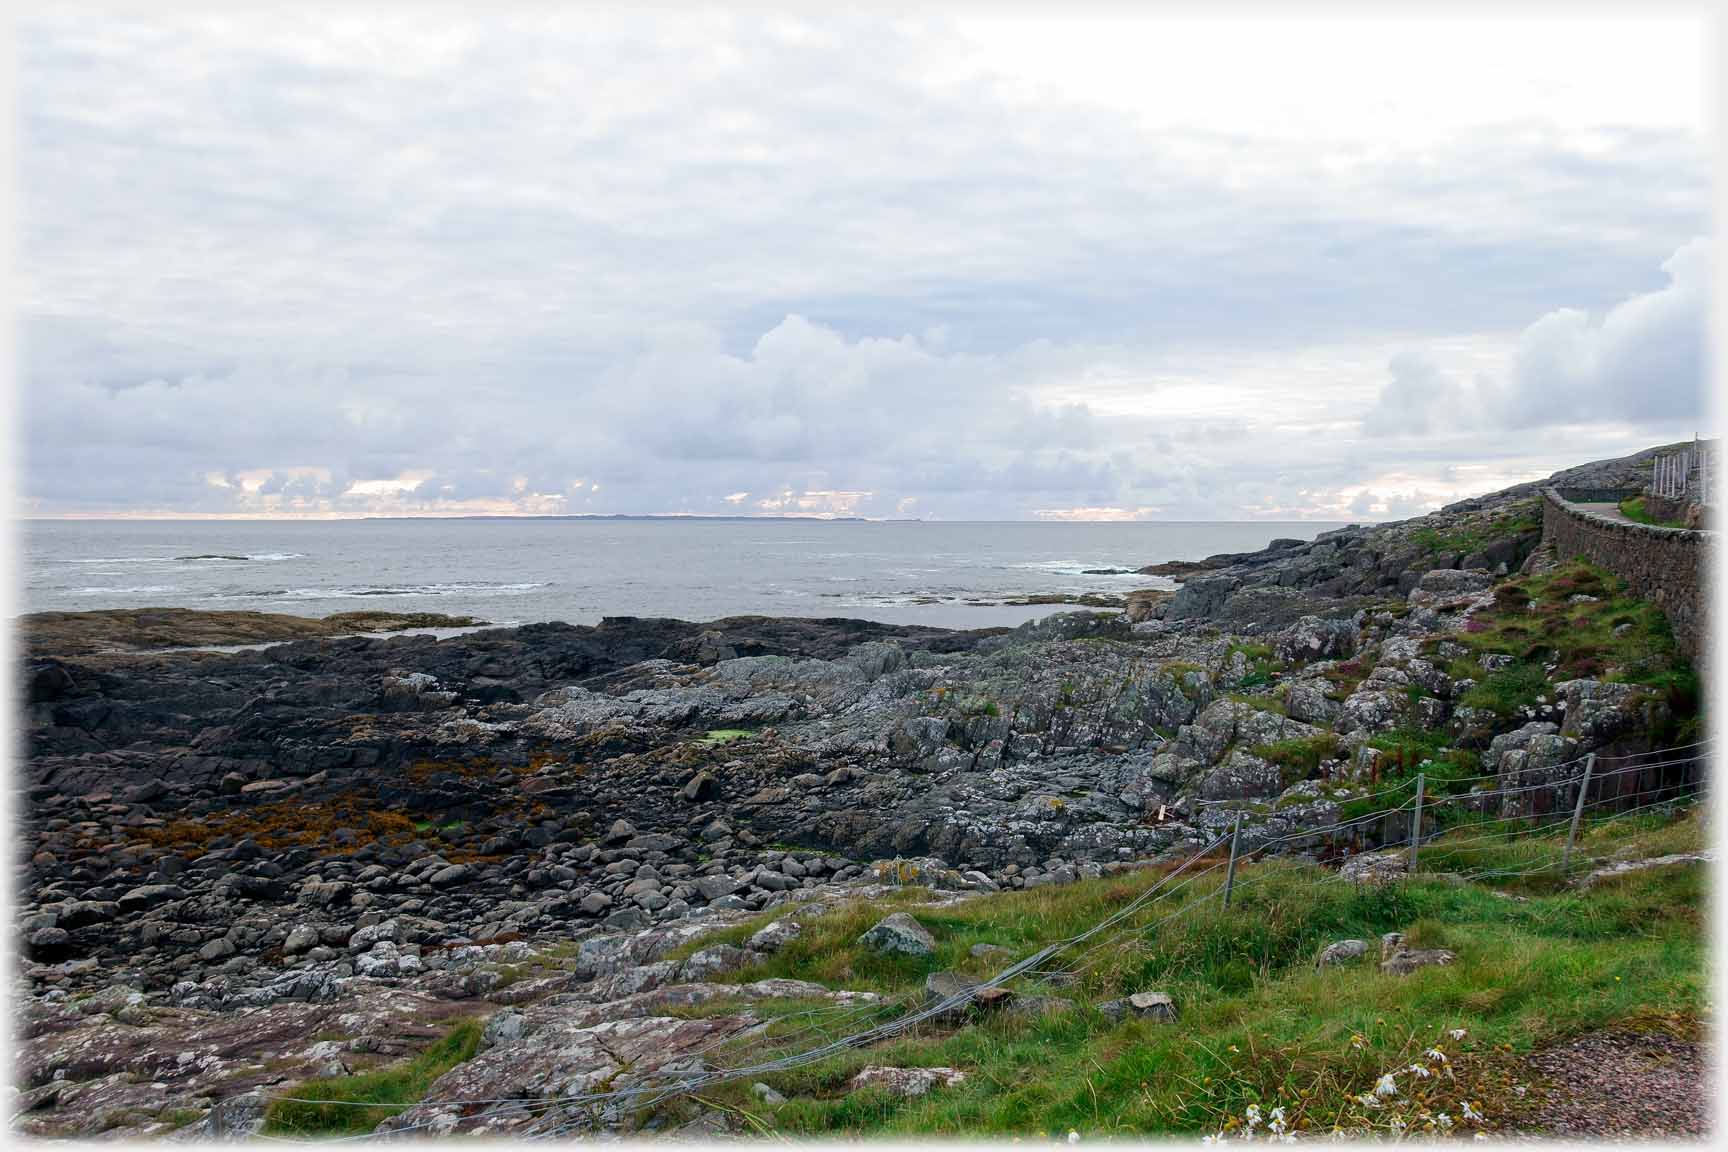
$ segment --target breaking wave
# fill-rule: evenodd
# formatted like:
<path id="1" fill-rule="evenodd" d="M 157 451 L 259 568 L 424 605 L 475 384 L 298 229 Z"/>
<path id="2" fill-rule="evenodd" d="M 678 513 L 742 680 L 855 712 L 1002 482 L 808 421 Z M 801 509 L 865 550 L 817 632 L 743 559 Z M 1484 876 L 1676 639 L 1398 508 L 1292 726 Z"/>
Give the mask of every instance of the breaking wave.
<path id="1" fill-rule="evenodd" d="M 523 595 L 550 586 L 552 582 L 501 583 L 483 582 L 452 582 L 408 585 L 366 585 L 335 587 L 291 588 L 212 594 L 210 598 L 221 599 L 242 598 L 280 600 L 315 600 L 369 598 L 409 598 L 451 596 Z"/>

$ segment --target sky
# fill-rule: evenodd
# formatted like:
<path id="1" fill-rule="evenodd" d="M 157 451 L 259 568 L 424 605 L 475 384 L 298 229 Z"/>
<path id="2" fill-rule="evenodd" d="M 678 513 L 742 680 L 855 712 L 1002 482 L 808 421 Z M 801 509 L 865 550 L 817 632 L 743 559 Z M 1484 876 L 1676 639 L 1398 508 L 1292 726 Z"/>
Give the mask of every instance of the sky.
<path id="1" fill-rule="evenodd" d="M 17 25 L 20 513 L 33 516 L 787 513 L 940 519 L 1380 519 L 1405 517 L 1581 462 L 1714 431 L 1705 424 L 1713 34 L 1700 8 L 1351 10 L 1065 8 L 1060 18 L 973 4 L 926 14 L 503 7 L 476 21 L 453 9 L 36 12 Z"/>

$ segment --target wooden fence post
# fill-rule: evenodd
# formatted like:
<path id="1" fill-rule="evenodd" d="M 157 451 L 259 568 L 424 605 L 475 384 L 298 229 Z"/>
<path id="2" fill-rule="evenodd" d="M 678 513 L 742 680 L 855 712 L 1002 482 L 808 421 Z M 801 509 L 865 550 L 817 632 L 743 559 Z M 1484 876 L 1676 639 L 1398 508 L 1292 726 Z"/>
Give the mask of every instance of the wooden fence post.
<path id="1" fill-rule="evenodd" d="M 1581 818 L 1592 776 L 1596 754 L 1591 752 L 1586 758 L 1584 770 L 1572 816 L 1562 859 L 1562 876 L 1567 875 L 1570 859 L 1575 843 Z"/>
<path id="2" fill-rule="evenodd" d="M 1232 830 L 1230 844 L 1230 852 L 1223 901 L 1223 908 L 1228 909 L 1231 897 L 1237 861 L 1239 836 L 1241 820 L 1241 814 L 1239 810 L 1236 814 Z"/>

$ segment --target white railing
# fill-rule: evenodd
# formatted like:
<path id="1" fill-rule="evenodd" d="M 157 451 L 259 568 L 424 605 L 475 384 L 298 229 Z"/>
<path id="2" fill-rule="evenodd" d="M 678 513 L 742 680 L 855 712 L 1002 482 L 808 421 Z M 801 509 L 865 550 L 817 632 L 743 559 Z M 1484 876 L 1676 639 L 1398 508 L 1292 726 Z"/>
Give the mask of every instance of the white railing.
<path id="1" fill-rule="evenodd" d="M 1709 447 L 1695 440 L 1693 444 L 1671 453 L 1653 458 L 1650 494 L 1662 498 L 1684 500 L 1707 505 L 1712 504 L 1709 476 L 1712 453 Z"/>

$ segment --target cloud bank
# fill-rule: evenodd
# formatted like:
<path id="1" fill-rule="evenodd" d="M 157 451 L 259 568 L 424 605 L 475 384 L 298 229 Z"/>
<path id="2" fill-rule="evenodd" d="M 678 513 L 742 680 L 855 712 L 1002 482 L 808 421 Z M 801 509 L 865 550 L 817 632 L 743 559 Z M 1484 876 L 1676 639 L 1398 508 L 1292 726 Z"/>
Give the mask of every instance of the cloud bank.
<path id="1" fill-rule="evenodd" d="M 114 19 L 40 13 L 19 30 L 24 287 L 20 389 L 26 514 L 802 513 L 949 518 L 1364 518 L 1408 514 L 1447 499 L 1698 430 L 1704 389 L 1709 157 L 1690 104 L 1703 72 L 1678 54 L 1699 28 L 1677 18 L 1493 24 L 1435 17 L 1418 38 L 1400 22 L 1285 28 L 1270 58 L 1221 23 L 1083 12 L 1057 27 L 986 13 L 948 20 L 666 13 L 595 23 L 550 10 L 472 22 L 450 15 L 283 13 Z M 1464 99 L 1435 44 L 1484 42 L 1528 65 L 1496 72 Z M 1388 107 L 1360 101 L 1349 70 L 1365 60 L 1405 81 Z M 1282 58 L 1302 58 L 1305 85 L 1281 85 Z"/>

